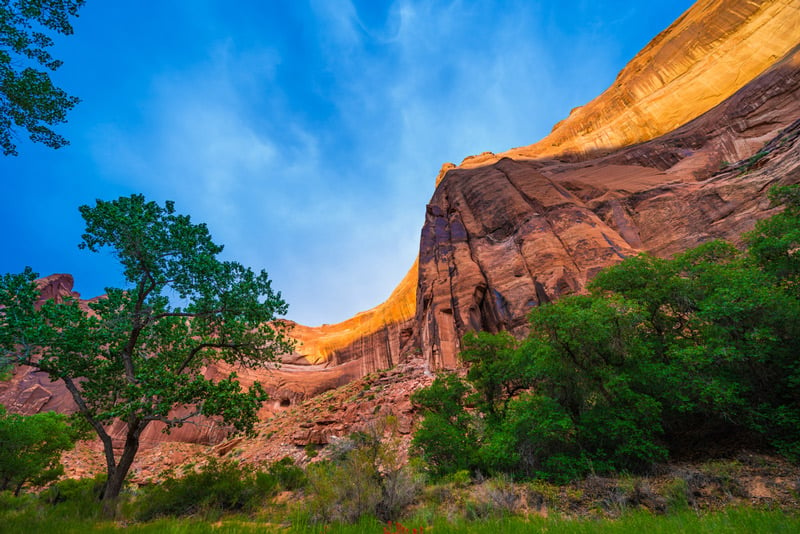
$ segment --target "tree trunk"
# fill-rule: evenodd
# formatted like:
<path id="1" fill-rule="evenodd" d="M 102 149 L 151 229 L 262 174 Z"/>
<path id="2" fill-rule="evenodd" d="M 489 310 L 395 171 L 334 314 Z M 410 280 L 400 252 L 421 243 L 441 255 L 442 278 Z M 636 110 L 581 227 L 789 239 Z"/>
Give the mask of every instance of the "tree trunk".
<path id="1" fill-rule="evenodd" d="M 109 506 L 113 507 L 120 493 L 127 475 L 140 446 L 139 437 L 141 433 L 147 425 L 148 422 L 134 421 L 129 423 L 126 439 L 122 453 L 117 464 L 108 466 L 108 478 L 101 497 L 102 500 L 107 502 L 106 511 L 109 512 Z"/>

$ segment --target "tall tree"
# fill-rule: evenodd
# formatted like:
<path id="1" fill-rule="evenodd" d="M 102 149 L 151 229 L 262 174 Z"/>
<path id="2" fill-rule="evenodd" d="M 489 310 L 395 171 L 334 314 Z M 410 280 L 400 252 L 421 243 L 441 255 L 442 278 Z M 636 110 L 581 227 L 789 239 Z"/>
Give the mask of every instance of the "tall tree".
<path id="1" fill-rule="evenodd" d="M 203 376 L 206 366 L 219 361 L 251 368 L 273 362 L 279 354 L 291 350 L 293 344 L 287 333 L 287 325 L 275 317 L 286 313 L 287 306 L 263 270 L 258 274 L 238 263 L 218 259 L 222 247 L 213 242 L 205 224 L 193 224 L 188 216 L 176 214 L 170 200 L 162 207 L 138 194 L 79 208 L 87 225 L 80 247 L 94 252 L 109 247 L 122 265 L 128 288 L 107 288 L 106 297 L 90 302 L 86 310 L 75 298 L 37 304 L 39 292 L 32 270 L 0 278 L 0 348 L 14 363 L 30 365 L 65 383 L 79 411 L 103 442 L 108 475 L 103 499 L 116 499 L 137 452 L 141 434 L 153 420 L 173 428 L 198 415 L 219 416 L 238 431 L 252 430 L 259 408 L 267 395 L 258 383 L 243 391 L 234 374 L 215 382 Z M 107 426 L 117 419 L 124 424 L 124 446 L 119 456 L 115 450 Z"/>
<path id="2" fill-rule="evenodd" d="M 54 43 L 50 33 L 69 35 L 74 32 L 69 19 L 75 16 L 86 0 L 1 0 L 0 5 L 0 145 L 5 155 L 18 155 L 14 137 L 16 128 L 26 129 L 31 141 L 43 143 L 51 148 L 58 148 L 69 144 L 66 139 L 52 130 L 50 126 L 65 122 L 67 112 L 80 101 L 54 85 L 47 71 L 56 71 L 63 62 L 52 57 L 49 50 Z"/>

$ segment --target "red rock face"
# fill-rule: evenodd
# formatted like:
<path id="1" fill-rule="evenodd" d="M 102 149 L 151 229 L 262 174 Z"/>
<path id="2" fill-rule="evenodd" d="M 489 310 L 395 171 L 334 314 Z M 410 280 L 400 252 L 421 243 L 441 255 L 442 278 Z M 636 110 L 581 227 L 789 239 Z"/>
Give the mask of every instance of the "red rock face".
<path id="1" fill-rule="evenodd" d="M 800 124 L 800 52 L 795 52 L 716 108 L 666 136 L 598 158 L 574 157 L 574 161 L 546 159 L 517 161 L 505 158 L 488 166 L 448 171 L 429 203 L 421 238 L 417 310 L 415 322 L 418 343 L 433 368 L 456 367 L 460 339 L 467 330 L 508 330 L 523 335 L 529 309 L 565 294 L 580 291 L 597 271 L 639 251 L 666 256 L 716 238 L 734 240 L 770 211 L 764 192 L 773 184 L 800 183 L 798 136 Z"/>

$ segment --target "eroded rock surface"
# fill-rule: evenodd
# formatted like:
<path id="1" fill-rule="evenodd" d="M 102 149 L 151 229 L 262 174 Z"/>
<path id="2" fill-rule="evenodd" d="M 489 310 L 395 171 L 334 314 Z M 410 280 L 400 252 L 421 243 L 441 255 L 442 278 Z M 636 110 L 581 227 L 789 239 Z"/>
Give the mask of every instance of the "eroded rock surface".
<path id="1" fill-rule="evenodd" d="M 751 229 L 756 220 L 770 213 L 765 193 L 772 184 L 800 183 L 800 149 L 798 143 L 800 108 L 800 52 L 794 52 L 721 105 L 668 135 L 602 157 L 579 161 L 564 159 L 516 160 L 505 158 L 484 167 L 451 169 L 442 180 L 428 206 L 421 239 L 416 323 L 418 344 L 434 369 L 455 367 L 460 338 L 468 330 L 508 330 L 523 335 L 529 309 L 565 294 L 580 291 L 597 271 L 641 251 L 665 257 L 712 239 L 736 240 L 741 233 Z"/>
<path id="2" fill-rule="evenodd" d="M 583 185 L 599 183 L 599 189 L 628 191 L 657 186 L 675 180 L 706 178 L 724 161 L 734 162 L 755 154 L 774 132 L 797 117 L 777 99 L 796 99 L 796 93 L 772 86 L 786 71 L 774 72 L 772 78 L 760 77 L 755 88 L 752 81 L 789 54 L 796 64 L 797 56 L 791 53 L 800 42 L 800 0 L 765 0 L 746 2 L 735 0 L 700 0 L 653 40 L 621 71 L 613 85 L 591 102 L 575 110 L 546 137 L 535 144 L 496 155 L 488 151 L 465 159 L 459 169 L 484 168 L 506 158 L 530 162 L 532 170 L 541 164 L 542 185 L 567 169 L 552 168 L 552 160 L 585 161 L 586 170 L 572 169 L 571 175 Z M 387 302 L 368 312 L 370 320 L 354 319 L 305 331 L 303 339 L 311 347 L 311 361 L 360 359 L 365 372 L 398 361 L 430 339 L 445 338 L 449 356 L 435 357 L 436 365 L 450 364 L 461 329 L 450 330 L 447 321 L 421 324 L 415 264 Z M 558 252 L 560 245 L 541 234 L 542 243 L 526 242 L 525 255 L 537 250 L 527 263 L 534 265 L 535 280 L 553 279 L 553 295 L 581 286 L 587 273 L 604 262 L 572 268 L 569 258 Z M 523 193 L 491 198 L 491 190 L 483 200 L 495 212 L 503 210 L 505 201 L 511 201 L 516 214 L 504 221 L 513 224 L 524 211 L 525 196 L 538 203 L 537 195 L 549 196 L 519 176 L 526 172 L 515 166 L 514 179 L 526 189 Z M 629 145 L 645 142 L 669 133 L 727 101 L 724 118 L 714 111 L 702 125 L 684 129 L 681 137 L 670 136 L 639 151 L 623 151 L 617 158 L 597 159 Z M 632 248 L 640 249 L 635 227 L 620 218 L 618 233 Z M 446 162 L 436 178 L 437 189 L 430 210 L 442 200 L 438 188 L 446 176 L 459 175 L 458 169 Z M 589 205 L 559 212 L 561 218 L 581 213 L 589 229 L 593 223 Z M 419 276 L 420 288 L 436 284 L 439 293 L 449 282 L 433 282 L 428 278 L 434 271 L 427 270 Z M 480 180 L 487 188 L 504 181 L 489 176 L 495 171 L 479 170 Z M 605 237 L 584 249 L 572 251 L 574 256 L 599 252 Z M 538 250 L 539 245 L 553 251 L 555 264 L 544 264 L 548 254 Z M 518 280 L 517 292 L 530 302 L 525 282 Z M 469 281 L 466 264 L 460 261 L 459 280 Z M 747 85 L 751 87 L 747 102 L 736 92 Z M 429 227 L 423 231 L 421 254 L 426 252 Z M 611 211 L 621 217 L 631 217 L 620 205 Z M 484 299 L 484 308 L 498 296 L 490 291 Z M 407 343 L 409 325 L 414 331 L 415 346 Z M 511 325 L 519 323 L 514 302 Z M 656 252 L 662 250 L 653 242 L 644 248 Z M 662 224 L 675 224 L 678 217 L 667 217 Z M 553 182 L 563 188 L 570 178 Z M 436 277 L 447 277 L 445 272 L 435 271 Z M 753 114 L 753 108 L 761 106 L 762 112 Z M 615 237 L 606 230 L 605 235 L 614 242 Z M 443 305 L 436 313 L 447 314 Z M 491 308 L 503 309 L 500 301 Z M 791 71 L 797 64 L 784 66 Z M 672 235 L 682 235 L 678 228 Z"/>

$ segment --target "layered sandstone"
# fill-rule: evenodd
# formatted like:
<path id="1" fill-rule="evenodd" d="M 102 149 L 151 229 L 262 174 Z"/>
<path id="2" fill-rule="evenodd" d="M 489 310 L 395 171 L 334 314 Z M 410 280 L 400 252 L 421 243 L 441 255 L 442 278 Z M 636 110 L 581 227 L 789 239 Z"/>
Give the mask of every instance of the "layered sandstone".
<path id="1" fill-rule="evenodd" d="M 528 310 L 566 293 L 579 292 L 598 270 L 642 251 L 664 257 L 712 239 L 734 240 L 770 211 L 765 192 L 772 184 L 800 183 L 800 49 L 796 50 L 716 108 L 665 136 L 597 158 L 571 162 L 558 159 L 517 160 L 506 158 L 482 167 L 453 169 L 445 175 L 428 206 L 422 233 L 419 264 L 420 279 L 416 320 L 419 343 L 432 368 L 455 367 L 460 337 L 469 329 L 496 331 L 501 329 L 524 333 Z"/>
<path id="2" fill-rule="evenodd" d="M 411 336 L 409 321 L 414 317 L 416 301 L 416 287 L 418 276 L 418 263 L 415 261 L 412 267 L 385 302 L 367 311 L 362 312 L 343 322 L 331 325 L 326 324 L 318 327 L 310 327 L 298 324 L 294 325 L 292 336 L 299 341 L 298 351 L 312 364 L 319 364 L 327 362 L 338 364 L 359 359 L 363 360 L 363 374 L 379 369 L 390 367 L 400 361 L 401 353 Z M 366 354 L 369 358 L 363 359 Z"/>
<path id="3" fill-rule="evenodd" d="M 488 153 L 465 159 L 461 166 L 473 167 L 494 162 L 503 157 L 520 158 L 558 157 L 568 154 L 583 156 L 602 153 L 652 139 L 672 131 L 721 103 L 788 53 L 800 42 L 800 1 L 796 0 L 700 0 L 651 42 L 620 72 L 612 86 L 591 102 L 573 110 L 567 118 L 556 125 L 550 135 L 532 145 L 513 149 L 498 155 Z"/>

